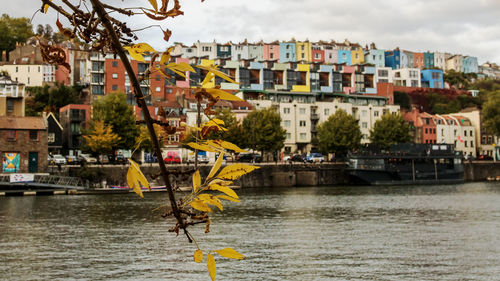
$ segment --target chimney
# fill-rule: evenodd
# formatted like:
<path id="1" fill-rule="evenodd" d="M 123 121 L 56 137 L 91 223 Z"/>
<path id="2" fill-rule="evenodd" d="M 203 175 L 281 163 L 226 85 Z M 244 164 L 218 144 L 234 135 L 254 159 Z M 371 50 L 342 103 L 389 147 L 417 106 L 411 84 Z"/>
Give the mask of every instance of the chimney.
<path id="1" fill-rule="evenodd" d="M 6 62 L 7 61 L 6 54 L 6 50 L 3 50 L 2 52 L 2 56 L 1 60 L 2 62 Z"/>

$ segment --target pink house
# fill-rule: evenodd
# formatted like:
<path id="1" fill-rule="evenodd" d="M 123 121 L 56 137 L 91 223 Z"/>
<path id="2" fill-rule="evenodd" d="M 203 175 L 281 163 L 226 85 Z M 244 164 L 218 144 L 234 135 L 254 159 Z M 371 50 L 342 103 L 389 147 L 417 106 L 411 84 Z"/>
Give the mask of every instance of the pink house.
<path id="1" fill-rule="evenodd" d="M 355 66 L 352 66 L 342 65 L 342 84 L 347 86 L 343 86 L 344 92 L 345 94 L 355 93 L 356 90 L 355 85 Z"/>
<path id="2" fill-rule="evenodd" d="M 176 81 L 176 85 L 177 87 L 186 88 L 190 88 L 190 79 L 189 81 L 190 76 L 190 72 L 186 72 L 186 79 L 184 80 L 178 80 Z M 178 57 L 180 58 L 176 58 L 176 63 L 184 62 L 188 64 L 190 63 L 189 59 L 187 58 L 182 58 Z"/>
<path id="3" fill-rule="evenodd" d="M 279 42 L 277 41 L 275 41 L 271 43 L 264 43 L 263 48 L 263 59 L 266 60 L 278 60 L 279 62 L 280 54 L 280 49 Z"/>

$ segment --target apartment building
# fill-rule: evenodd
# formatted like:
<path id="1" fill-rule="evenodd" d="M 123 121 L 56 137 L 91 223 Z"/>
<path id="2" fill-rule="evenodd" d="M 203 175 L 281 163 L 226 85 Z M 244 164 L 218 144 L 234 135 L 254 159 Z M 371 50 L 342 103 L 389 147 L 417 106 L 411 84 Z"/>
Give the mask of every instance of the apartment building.
<path id="1" fill-rule="evenodd" d="M 397 69 L 392 71 L 393 77 L 393 82 L 395 86 L 416 87 L 421 87 L 421 80 L 420 69 L 416 68 L 400 68 L 402 69 Z"/>
<path id="2" fill-rule="evenodd" d="M 0 116 L 25 116 L 25 85 L 21 83 L 14 81 L 8 76 L 0 76 Z"/>

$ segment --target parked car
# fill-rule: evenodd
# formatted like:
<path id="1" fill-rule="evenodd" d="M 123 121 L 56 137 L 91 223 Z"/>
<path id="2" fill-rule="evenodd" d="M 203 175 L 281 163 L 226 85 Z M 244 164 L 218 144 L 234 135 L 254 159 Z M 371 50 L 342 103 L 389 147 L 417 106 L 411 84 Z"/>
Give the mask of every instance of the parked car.
<path id="1" fill-rule="evenodd" d="M 241 162 L 248 162 L 253 163 L 251 162 L 260 163 L 262 160 L 261 155 L 256 153 L 245 153 L 243 154 L 239 154 L 236 160 L 236 161 Z"/>
<path id="2" fill-rule="evenodd" d="M 49 165 L 53 165 L 54 163 L 53 157 L 50 155 L 49 154 L 47 160 Z"/>
<path id="3" fill-rule="evenodd" d="M 320 163 L 324 162 L 324 158 L 322 154 L 320 153 L 308 153 L 305 160 L 310 163 Z"/>
<path id="4" fill-rule="evenodd" d="M 198 153 L 198 163 L 205 163 L 205 164 L 209 163 L 209 160 L 206 154 Z M 195 161 L 195 157 L 194 153 L 190 153 L 188 156 L 187 162 L 190 163 L 194 163 Z"/>
<path id="5" fill-rule="evenodd" d="M 477 160 L 493 160 L 493 157 L 492 157 L 488 155 L 479 155 L 477 158 Z"/>
<path id="6" fill-rule="evenodd" d="M 290 162 L 306 162 L 305 156 L 304 155 L 296 154 L 292 156 L 287 160 Z"/>
<path id="7" fill-rule="evenodd" d="M 167 164 L 180 164 L 181 162 L 181 158 L 177 155 L 168 155 L 168 156 L 164 158 L 164 163 Z"/>
<path id="8" fill-rule="evenodd" d="M 103 164 L 108 164 L 110 161 L 108 156 L 106 155 L 99 155 L 98 159 L 98 163 Z"/>
<path id="9" fill-rule="evenodd" d="M 80 154 L 79 157 L 79 161 L 82 163 L 91 164 L 95 164 L 97 163 L 97 159 L 93 157 L 89 154 Z"/>
<path id="10" fill-rule="evenodd" d="M 128 162 L 127 158 L 126 158 L 121 154 L 117 154 L 119 155 L 114 156 L 114 158 L 112 162 L 115 164 L 126 164 Z"/>
<path id="11" fill-rule="evenodd" d="M 54 164 L 59 165 L 66 165 L 67 162 L 65 157 L 59 154 L 56 154 L 52 156 L 52 160 Z"/>
<path id="12" fill-rule="evenodd" d="M 67 155 L 66 158 L 67 164 L 70 165 L 75 165 L 79 164 L 79 162 L 78 157 L 77 157 L 73 155 Z"/>

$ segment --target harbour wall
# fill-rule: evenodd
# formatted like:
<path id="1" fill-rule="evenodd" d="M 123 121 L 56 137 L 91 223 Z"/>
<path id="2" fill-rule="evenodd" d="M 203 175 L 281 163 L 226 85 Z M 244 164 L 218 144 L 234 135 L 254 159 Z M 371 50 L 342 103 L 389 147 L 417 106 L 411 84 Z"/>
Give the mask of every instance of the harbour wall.
<path id="1" fill-rule="evenodd" d="M 352 184 L 345 170 L 346 168 L 345 164 L 339 163 L 307 164 L 273 164 L 261 164 L 259 169 L 255 170 L 239 179 L 235 184 L 244 187 L 261 187 L 282 186 L 286 187 L 301 186 L 334 185 L 347 185 Z M 62 173 L 70 176 L 84 176 L 92 182 L 98 183 L 105 181 L 107 185 L 126 186 L 126 174 L 129 166 L 124 165 L 120 166 L 99 166 L 87 167 L 83 173 L 80 167 L 70 167 L 62 171 Z M 500 162 L 470 162 L 464 164 L 464 181 L 482 181 L 500 178 Z M 158 166 L 146 164 L 141 166 L 142 171 L 153 186 L 158 185 L 163 185 Z M 185 186 L 190 185 L 189 175 L 178 175 L 175 179 L 179 186 Z M 184 166 L 167 166 L 168 169 L 176 169 L 182 171 L 188 171 L 193 169 L 193 166 Z M 205 165 L 201 165 L 200 170 L 202 177 L 209 173 L 211 166 Z"/>

